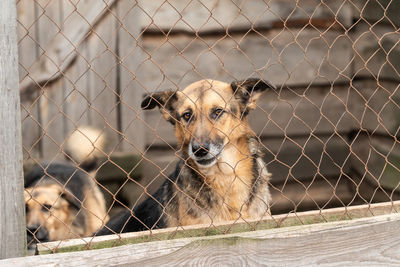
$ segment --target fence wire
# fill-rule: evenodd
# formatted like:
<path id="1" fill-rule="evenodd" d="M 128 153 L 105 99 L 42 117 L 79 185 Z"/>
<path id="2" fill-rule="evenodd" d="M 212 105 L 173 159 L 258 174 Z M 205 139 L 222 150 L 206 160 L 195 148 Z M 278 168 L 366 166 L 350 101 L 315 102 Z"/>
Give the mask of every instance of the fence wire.
<path id="1" fill-rule="evenodd" d="M 140 221 L 138 206 L 149 198 L 157 205 L 146 208 L 164 216 L 153 227 L 142 221 L 141 228 L 173 227 L 171 236 L 180 231 L 192 235 L 184 226 L 199 223 L 207 224 L 206 229 L 227 233 L 238 223 L 244 223 L 250 229 L 256 229 L 254 222 L 271 221 L 280 226 L 280 217 L 311 210 L 322 212 L 328 208 L 341 207 L 346 217 L 349 206 L 391 201 L 393 210 L 399 197 L 400 168 L 399 17 L 400 5 L 394 1 L 294 1 L 178 0 L 136 1 L 18 0 L 19 60 L 28 245 L 32 249 L 38 242 L 59 241 L 50 249 L 56 252 L 66 239 L 97 235 L 107 222 L 122 212 Z M 218 159 L 219 173 L 230 173 L 230 177 L 209 175 L 194 159 L 203 157 L 207 159 L 219 153 L 226 154 Z M 204 78 L 226 82 L 222 87 L 215 82 L 205 82 L 203 96 L 183 89 Z M 257 100 L 259 83 L 252 84 L 246 92 L 246 83 L 251 77 L 272 83 Z M 154 94 L 151 103 L 156 109 L 143 111 L 141 105 L 144 95 Z M 267 175 L 257 170 L 256 157 L 262 158 L 272 178 L 267 183 Z M 226 87 L 233 82 L 239 82 L 234 95 L 226 96 Z M 180 170 L 181 180 L 170 178 L 178 163 L 185 167 Z M 173 185 L 158 194 L 154 194 L 166 179 Z M 246 132 L 246 147 L 236 139 L 240 130 Z M 253 153 L 249 148 L 254 140 L 263 154 Z M 181 92 L 166 98 L 159 93 L 166 90 Z M 229 218 L 228 227 L 221 230 L 218 225 Z M 249 204 L 252 198 L 261 199 L 255 208 Z M 107 229 L 115 235 L 122 233 L 108 225 Z M 215 135 L 224 140 L 219 148 L 216 143 Z M 126 219 L 123 230 L 129 229 L 130 222 Z M 91 247 L 91 239 L 85 239 L 87 246 Z M 306 223 L 299 217 L 296 224 Z"/>

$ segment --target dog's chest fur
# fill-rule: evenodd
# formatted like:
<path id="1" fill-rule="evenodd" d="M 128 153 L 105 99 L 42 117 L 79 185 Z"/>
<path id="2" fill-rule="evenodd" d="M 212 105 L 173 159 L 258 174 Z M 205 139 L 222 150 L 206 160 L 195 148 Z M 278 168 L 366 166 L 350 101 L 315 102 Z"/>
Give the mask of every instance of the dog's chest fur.
<path id="1" fill-rule="evenodd" d="M 266 170 L 265 166 L 260 157 L 260 154 L 255 140 L 251 139 L 245 141 L 246 150 L 241 147 L 227 147 L 224 152 L 218 163 L 211 168 L 205 169 L 197 169 L 183 163 L 179 164 L 178 169 L 181 170 L 177 173 L 176 186 L 171 184 L 169 189 L 173 192 L 170 196 L 170 201 L 167 201 L 166 209 L 168 226 L 199 224 L 206 224 L 229 220 L 233 220 L 241 218 L 246 219 L 258 219 L 266 213 L 268 209 L 268 204 L 270 197 L 267 183 L 269 179 L 270 175 Z"/>

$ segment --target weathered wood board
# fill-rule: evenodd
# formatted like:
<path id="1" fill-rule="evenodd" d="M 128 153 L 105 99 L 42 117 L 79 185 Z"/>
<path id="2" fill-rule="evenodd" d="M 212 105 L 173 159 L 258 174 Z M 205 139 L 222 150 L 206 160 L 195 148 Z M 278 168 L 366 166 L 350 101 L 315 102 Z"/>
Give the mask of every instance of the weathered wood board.
<path id="1" fill-rule="evenodd" d="M 369 181 L 376 188 L 384 188 L 388 190 L 387 199 L 393 198 L 391 192 L 400 191 L 400 144 L 390 137 L 384 136 L 375 136 L 369 137 L 363 134 L 358 135 L 352 143 L 352 150 L 354 153 L 351 158 L 351 165 L 356 171 L 358 176 Z"/>
<path id="2" fill-rule="evenodd" d="M 19 68 L 19 73 L 20 81 L 24 79 L 29 79 L 30 68 L 37 58 L 38 57 L 39 49 L 37 45 L 38 40 L 37 26 L 36 21 L 38 14 L 36 14 L 38 9 L 36 1 L 26 0 L 22 0 L 17 3 L 17 10 L 18 18 L 17 22 L 18 44 Z M 32 97 L 35 101 L 26 101 L 21 103 L 22 140 L 24 159 L 36 158 L 40 157 L 40 150 L 38 140 L 40 140 L 41 133 L 40 122 L 41 124 L 40 106 L 37 97 L 39 96 L 39 92 L 34 92 Z"/>
<path id="3" fill-rule="evenodd" d="M 376 23 L 380 23 L 390 25 L 397 29 L 400 25 L 400 19 L 398 15 L 398 11 L 400 8 L 400 4 L 398 1 L 384 0 L 359 0 L 353 2 L 353 15 L 356 19 L 362 17 L 362 19 L 366 21 L 372 25 Z"/>
<path id="4" fill-rule="evenodd" d="M 182 89 L 190 83 L 205 78 L 216 79 L 224 81 L 240 80 L 253 76 L 262 77 L 277 85 L 289 86 L 294 85 L 330 84 L 348 80 L 350 73 L 349 65 L 352 57 L 352 50 L 349 38 L 334 30 L 327 30 L 322 33 L 318 30 L 306 28 L 301 30 L 295 29 L 278 29 L 250 34 L 245 33 L 226 36 L 222 35 L 217 38 L 213 36 L 203 38 L 183 35 L 164 36 L 164 35 L 143 37 L 143 47 L 151 55 L 151 59 L 143 63 L 146 68 L 146 85 L 149 91 L 169 88 L 174 89 Z"/>
<path id="5" fill-rule="evenodd" d="M 43 145 L 43 157 L 49 160 L 55 160 L 64 158 L 61 152 L 61 145 L 65 137 L 64 128 L 65 122 L 64 124 L 65 117 L 63 113 L 65 102 L 65 86 L 64 79 L 61 75 L 61 78 L 48 85 L 45 90 L 41 92 L 39 101 L 41 116 L 41 128 L 43 135 L 41 141 Z M 50 2 L 43 0 L 37 2 L 39 6 L 39 17 L 37 22 L 40 53 L 39 58 L 47 58 L 48 51 L 45 49 L 51 41 L 59 35 L 60 35 L 60 27 L 62 28 L 64 17 L 68 15 L 70 11 L 65 9 L 66 13 L 64 13 L 64 5 L 66 1 L 56 1 Z M 36 66 L 32 65 L 31 71 L 34 72 Z"/>
<path id="6" fill-rule="evenodd" d="M 258 27 L 269 28 L 274 26 L 274 24 L 282 24 L 289 21 L 303 21 L 308 24 L 314 20 L 321 21 L 325 21 L 327 27 L 333 25 L 335 20 L 345 27 L 350 25 L 352 21 L 351 5 L 346 2 L 334 0 L 334 1 L 322 2 L 318 0 L 312 0 L 302 1 L 298 3 L 282 0 L 269 1 L 255 0 L 249 1 L 233 0 L 215 0 L 189 1 L 172 0 L 166 2 L 161 0 L 152 1 L 140 0 L 139 5 L 143 11 L 142 20 L 142 27 L 148 30 L 170 32 L 168 31 L 205 32 L 223 32 L 231 30 L 246 30 L 252 27 L 256 28 Z"/>
<path id="7" fill-rule="evenodd" d="M 87 38 L 87 46 L 90 51 L 90 57 L 86 59 L 89 63 L 90 67 L 88 71 L 91 73 L 90 96 L 87 103 L 91 118 L 91 126 L 103 131 L 107 138 L 107 147 L 105 153 L 110 154 L 114 151 L 117 151 L 120 144 L 120 135 L 118 131 L 118 112 L 116 107 L 117 91 L 118 68 L 117 49 L 117 43 L 118 21 L 114 14 L 116 11 L 116 7 L 114 4 L 109 12 L 107 12 L 103 18 L 93 30 L 93 33 Z"/>
<path id="8" fill-rule="evenodd" d="M 59 30 L 57 35 L 48 35 L 53 39 L 40 47 L 46 54 L 40 57 L 32 66 L 29 78 L 22 80 L 20 84 L 21 95 L 21 99 L 30 98 L 33 91 L 37 89 L 37 84 L 42 85 L 58 78 L 66 69 L 71 63 L 75 56 L 75 48 L 85 39 L 87 34 L 102 16 L 103 12 L 108 11 L 110 6 L 114 3 L 114 0 L 100 1 L 69 2 L 74 5 L 74 12 L 67 16 L 63 24 L 73 26 L 63 28 L 62 34 Z M 54 26 L 59 29 L 54 22 L 51 17 L 45 14 L 40 18 L 47 20 L 47 24 Z M 47 2 L 40 6 L 44 14 L 46 6 L 52 3 Z"/>
<path id="9" fill-rule="evenodd" d="M 400 122 L 400 98 L 399 83 L 393 81 L 384 82 L 373 80 L 360 80 L 353 83 L 350 89 L 351 91 L 351 95 L 349 95 L 349 102 L 351 106 L 352 114 L 358 126 L 353 129 L 357 131 L 360 129 L 367 131 L 371 134 L 386 135 L 392 137 L 399 136 Z"/>
<path id="10" fill-rule="evenodd" d="M 399 82 L 400 80 L 400 53 L 399 34 L 397 29 L 390 24 L 377 24 L 372 27 L 370 24 L 361 22 L 356 25 L 351 38 L 354 44 L 353 46 L 354 52 L 354 73 L 355 77 L 369 77 L 379 81 L 387 79 Z"/>
<path id="11" fill-rule="evenodd" d="M 25 222 L 23 187 L 22 146 L 21 140 L 20 101 L 18 90 L 18 83 L 19 79 L 18 74 L 17 22 L 17 18 L 15 1 L 10 0 L 0 1 L 0 112 L 0 145 L 1 149 L 0 156 L 0 243 L 0 259 L 24 256 L 26 247 Z"/>
<path id="12" fill-rule="evenodd" d="M 391 266 L 395 266 L 399 264 L 397 255 L 399 252 L 398 248 L 399 218 L 398 214 L 391 214 L 377 217 L 312 225 L 283 228 L 278 229 L 204 238 L 193 238 L 155 242 L 117 247 L 108 249 L 47 255 L 33 256 L 20 259 L 16 258 L 0 261 L 0 265 L 27 266 L 35 266 L 39 265 L 54 266 L 61 263 L 66 266 L 115 266 L 137 264 L 162 266 L 200 264 L 212 265 L 217 263 L 224 264 L 231 263 L 235 265 L 246 264 L 289 265 L 307 266 L 314 265 L 358 265 L 363 266 L 367 264 Z"/>
<path id="13" fill-rule="evenodd" d="M 300 212 L 295 212 L 287 214 L 271 215 L 267 215 L 260 220 L 246 221 L 241 220 L 217 223 L 209 225 L 194 225 L 161 229 L 156 230 L 121 234 L 68 240 L 44 243 L 38 245 L 38 250 L 39 254 L 46 254 L 60 252 L 67 252 L 92 249 L 107 248 L 115 246 L 120 246 L 128 244 L 144 243 L 154 241 L 183 238 L 203 237 L 227 234 L 244 233 L 250 231 L 264 230 L 274 228 L 283 228 L 291 226 L 315 224 L 322 222 L 330 222 L 361 218 L 378 216 L 387 214 L 398 213 L 399 207 L 399 201 L 374 204 L 369 204 L 356 206 Z"/>
<path id="14" fill-rule="evenodd" d="M 123 134 L 121 150 L 132 153 L 143 153 L 145 146 L 145 136 L 144 127 L 145 123 L 140 107 L 141 100 L 145 91 L 145 86 L 143 83 L 143 77 L 147 75 L 140 69 L 140 64 L 146 60 L 147 56 L 142 47 L 142 42 L 140 22 L 141 15 L 142 15 L 137 3 L 127 0 L 119 0 L 117 6 L 117 15 L 119 20 L 118 39 L 119 73 L 119 79 L 118 88 L 120 96 L 119 103 L 121 129 L 120 130 Z"/>
<path id="15" fill-rule="evenodd" d="M 354 220 L 286 228 L 204 238 L 193 238 L 173 240 L 123 246 L 97 251 L 74 252 L 70 253 L 34 256 L 21 259 L 16 258 L 0 261 L 0 265 L 29 266 L 43 265 L 54 266 L 61 263 L 66 266 L 115 266 L 135 264 L 164 266 L 200 264 L 206 265 L 219 264 L 265 264 L 273 266 L 292 265 L 305 266 L 326 264 L 327 265 L 362 265 L 369 264 L 391 266 L 395 266 L 400 263 L 397 256 L 399 252 L 398 246 L 399 222 L 400 220 L 398 214 L 391 214 L 377 217 Z"/>

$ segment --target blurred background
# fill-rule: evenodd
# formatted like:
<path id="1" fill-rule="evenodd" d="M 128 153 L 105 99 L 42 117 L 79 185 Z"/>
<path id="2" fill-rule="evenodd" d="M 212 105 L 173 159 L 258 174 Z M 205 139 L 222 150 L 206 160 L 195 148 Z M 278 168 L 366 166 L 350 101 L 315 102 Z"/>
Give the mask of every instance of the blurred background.
<path id="1" fill-rule="evenodd" d="M 114 0 L 17 0 L 23 146 L 25 169 L 44 160 L 53 162 L 65 159 L 66 144 L 78 127 L 94 126 L 107 144 L 98 148 L 101 162 L 96 169 L 95 178 L 105 197 L 110 216 L 118 210 L 133 206 L 154 190 L 173 169 L 178 158 L 172 126 L 162 118 L 157 110 L 143 112 L 139 107 L 144 94 L 167 89 L 181 90 L 191 83 L 204 78 L 228 82 L 256 77 L 271 81 L 278 88 L 267 92 L 249 118 L 251 125 L 264 145 L 266 166 L 273 175 L 271 182 L 273 214 L 399 200 L 400 164 L 400 88 L 400 46 L 399 42 L 400 2 L 384 0 L 357 0 L 349 1 L 301 0 L 297 1 L 275 0 L 186 0 L 148 1 Z"/>

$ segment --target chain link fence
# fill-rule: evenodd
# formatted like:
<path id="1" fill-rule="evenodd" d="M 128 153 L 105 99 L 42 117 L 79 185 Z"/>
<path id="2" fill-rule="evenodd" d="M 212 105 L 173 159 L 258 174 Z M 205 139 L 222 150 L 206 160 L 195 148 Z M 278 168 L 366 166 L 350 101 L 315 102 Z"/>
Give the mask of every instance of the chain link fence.
<path id="1" fill-rule="evenodd" d="M 400 60 L 398 2 L 385 0 L 335 1 L 305 1 L 173 0 L 141 1 L 17 0 L 18 18 L 20 80 L 28 246 L 33 247 L 37 243 L 59 240 L 54 251 L 67 239 L 91 236 L 121 212 L 128 211 L 132 218 L 137 218 L 132 210 L 155 192 L 175 169 L 178 160 L 195 169 L 187 156 L 182 136 L 174 136 L 174 128 L 157 109 L 143 111 L 140 106 L 145 95 L 166 90 L 181 91 L 193 82 L 210 79 L 226 82 L 243 81 L 252 77 L 270 82 L 275 86 L 266 90 L 248 116 L 248 121 L 263 152 L 262 158 L 271 176 L 268 185 L 271 196 L 267 210 L 255 220 L 271 219 L 277 223 L 278 216 L 312 210 L 321 211 L 335 207 L 347 208 L 351 206 L 381 202 L 392 202 L 399 199 L 400 155 L 399 142 L 400 116 L 399 66 Z M 219 222 L 205 209 L 203 216 L 210 216 L 207 228 L 214 229 Z M 249 219 L 236 209 L 237 215 L 231 225 Z M 183 93 L 195 103 L 195 109 L 202 109 L 204 105 Z M 213 121 L 210 136 L 221 126 Z M 251 194 L 251 184 L 239 192 Z M 187 129 L 187 125 L 181 126 L 182 120 L 178 119 L 174 126 Z M 211 186 L 205 182 L 197 188 L 201 195 L 201 188 Z M 198 206 L 203 196 L 191 200 Z M 173 179 L 174 190 L 183 190 Z M 170 223 L 177 230 L 182 230 L 182 225 Z M 162 108 L 167 108 L 167 102 L 158 103 Z M 191 217 L 189 209 L 181 212 Z M 236 174 L 235 183 L 243 178 Z M 246 168 L 233 168 L 236 173 Z M 169 213 L 164 205 L 161 212 Z M 89 247 L 91 239 L 85 239 Z"/>

